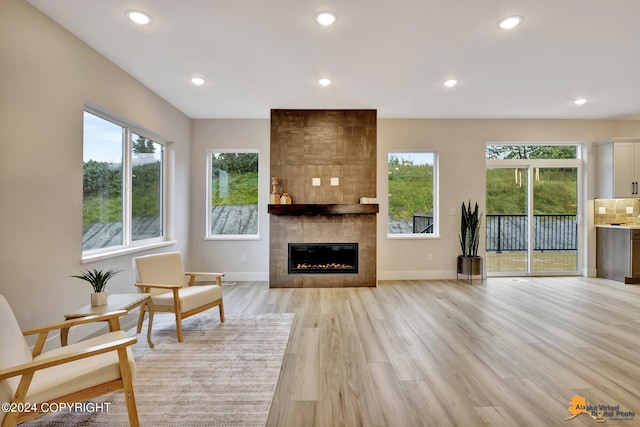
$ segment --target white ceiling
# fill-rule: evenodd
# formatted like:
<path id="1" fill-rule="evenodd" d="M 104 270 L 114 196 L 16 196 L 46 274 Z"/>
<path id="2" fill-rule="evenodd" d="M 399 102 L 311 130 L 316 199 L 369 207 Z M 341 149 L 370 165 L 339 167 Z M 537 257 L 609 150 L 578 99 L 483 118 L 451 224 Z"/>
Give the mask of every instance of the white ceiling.
<path id="1" fill-rule="evenodd" d="M 379 118 L 529 118 L 640 119 L 640 0 L 144 0 L 27 0 L 191 118 L 268 118 L 272 108 L 377 108 Z M 339 21 L 331 28 L 322 27 L 312 20 L 317 10 L 335 10 Z M 522 15 L 525 21 L 511 32 L 498 29 L 498 20 L 512 14 Z M 136 26 L 124 13 L 133 9 L 146 12 L 153 20 L 148 26 Z M 189 80 L 192 75 L 202 76 L 208 81 L 203 87 L 194 87 Z M 335 82 L 329 87 L 318 86 L 317 78 L 328 76 Z M 443 87 L 443 80 L 456 77 L 460 83 L 454 88 Z M 590 99 L 585 105 L 575 106 L 572 101 L 580 96 Z"/>

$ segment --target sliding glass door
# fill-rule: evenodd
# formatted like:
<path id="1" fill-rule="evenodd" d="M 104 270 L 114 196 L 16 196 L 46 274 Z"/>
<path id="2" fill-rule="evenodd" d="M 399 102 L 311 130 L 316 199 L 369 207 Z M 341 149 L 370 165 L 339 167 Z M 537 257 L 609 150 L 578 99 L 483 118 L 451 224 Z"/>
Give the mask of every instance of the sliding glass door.
<path id="1" fill-rule="evenodd" d="M 527 254 L 529 243 L 528 198 L 528 169 L 520 167 L 492 167 L 487 169 L 486 180 L 486 211 L 485 217 L 486 231 L 486 268 L 488 273 L 526 274 L 529 270 L 529 262 Z"/>
<path id="2" fill-rule="evenodd" d="M 534 242 L 532 256 L 532 271 L 537 272 L 577 272 L 578 234 L 578 202 L 577 198 L 578 186 L 578 167 L 536 167 L 533 172 L 533 230 Z"/>
<path id="3" fill-rule="evenodd" d="M 488 158 L 486 177 L 486 267 L 488 275 L 521 275 L 576 274 L 580 267 L 580 202 L 580 165 L 577 159 L 552 158 L 540 158 Z M 544 157 L 544 151 L 537 147 L 539 156 Z M 555 146 L 551 153 L 560 152 Z"/>

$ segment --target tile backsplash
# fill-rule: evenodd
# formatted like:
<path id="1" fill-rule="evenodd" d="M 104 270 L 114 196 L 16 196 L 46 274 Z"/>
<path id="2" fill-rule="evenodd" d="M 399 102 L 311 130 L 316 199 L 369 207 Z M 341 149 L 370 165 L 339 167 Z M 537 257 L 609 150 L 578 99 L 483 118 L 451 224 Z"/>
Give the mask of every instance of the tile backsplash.
<path id="1" fill-rule="evenodd" d="M 594 224 L 626 223 L 629 224 L 640 224 L 640 199 L 633 199 L 594 199 Z"/>

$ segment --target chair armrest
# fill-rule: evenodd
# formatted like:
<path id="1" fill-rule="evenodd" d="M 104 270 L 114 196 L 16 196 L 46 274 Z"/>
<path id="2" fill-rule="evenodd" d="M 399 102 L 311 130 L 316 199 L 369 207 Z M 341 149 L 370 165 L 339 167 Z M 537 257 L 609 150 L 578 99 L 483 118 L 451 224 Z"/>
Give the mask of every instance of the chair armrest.
<path id="1" fill-rule="evenodd" d="M 30 373 L 54 366 L 117 350 L 135 344 L 138 338 L 131 337 L 121 339 L 80 350 L 74 351 L 70 353 L 42 359 L 28 363 L 14 366 L 6 369 L 0 370 L 0 380 Z"/>
<path id="2" fill-rule="evenodd" d="M 171 290 L 172 289 L 178 289 L 184 286 L 180 284 L 171 285 L 167 284 L 154 284 L 138 282 L 134 285 L 141 288 L 154 288 Z"/>
<path id="3" fill-rule="evenodd" d="M 202 276 L 219 277 L 223 277 L 225 274 L 226 273 L 206 272 L 185 272 L 185 275 L 194 276 Z"/>
<path id="4" fill-rule="evenodd" d="M 81 324 L 100 321 L 106 321 L 113 318 L 120 317 L 128 313 L 125 309 L 96 315 L 91 315 L 50 324 L 38 327 L 26 329 L 22 331 L 24 336 L 65 328 Z"/>
<path id="5" fill-rule="evenodd" d="M 222 285 L 222 283 L 221 279 L 224 275 L 224 273 L 204 272 L 185 272 L 185 276 L 189 276 L 188 286 L 192 286 L 195 282 L 196 276 L 215 277 L 216 279 L 216 284 L 218 285 Z"/>

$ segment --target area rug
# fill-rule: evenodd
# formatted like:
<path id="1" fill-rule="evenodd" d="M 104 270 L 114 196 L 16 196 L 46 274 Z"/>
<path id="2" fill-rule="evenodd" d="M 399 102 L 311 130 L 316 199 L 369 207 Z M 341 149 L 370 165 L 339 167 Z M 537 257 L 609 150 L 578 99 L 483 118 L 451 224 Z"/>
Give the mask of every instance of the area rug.
<path id="1" fill-rule="evenodd" d="M 183 321 L 184 343 L 177 342 L 173 315 L 156 314 L 153 330 L 154 350 L 148 347 L 145 333 L 138 335 L 138 342 L 134 347 L 137 368 L 134 387 L 139 418 L 141 426 L 264 426 L 267 420 L 294 317 L 293 313 L 246 315 L 227 315 L 224 323 L 219 322 L 218 311 L 196 315 Z M 108 409 L 94 412 L 51 413 L 20 425 L 25 427 L 60 426 L 129 426 L 123 393 L 119 391 L 93 400 L 99 408 L 98 403 L 109 403 Z"/>

